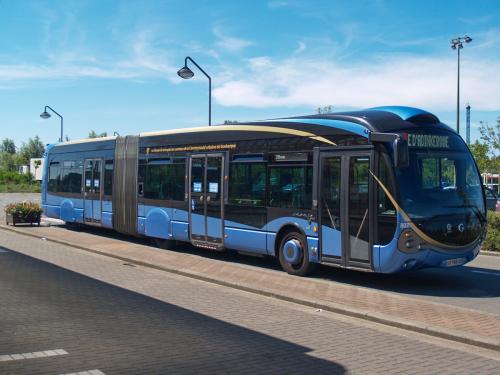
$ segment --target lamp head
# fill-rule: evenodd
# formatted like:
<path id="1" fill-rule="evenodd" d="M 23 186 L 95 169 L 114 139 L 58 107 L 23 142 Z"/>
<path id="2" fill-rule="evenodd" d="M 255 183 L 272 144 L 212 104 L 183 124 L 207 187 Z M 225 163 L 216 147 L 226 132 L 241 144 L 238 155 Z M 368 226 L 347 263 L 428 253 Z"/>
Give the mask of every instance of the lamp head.
<path id="1" fill-rule="evenodd" d="M 189 79 L 193 77 L 194 75 L 194 73 L 189 67 L 185 66 L 182 68 L 177 72 L 178 76 L 179 76 L 184 79 Z"/>
<path id="2" fill-rule="evenodd" d="M 464 41 L 467 43 L 471 42 L 472 40 L 473 39 L 468 36 L 465 36 Z"/>
<path id="3" fill-rule="evenodd" d="M 40 117 L 43 119 L 47 119 L 51 117 L 51 115 L 46 111 L 44 111 L 44 112 L 40 114 Z"/>

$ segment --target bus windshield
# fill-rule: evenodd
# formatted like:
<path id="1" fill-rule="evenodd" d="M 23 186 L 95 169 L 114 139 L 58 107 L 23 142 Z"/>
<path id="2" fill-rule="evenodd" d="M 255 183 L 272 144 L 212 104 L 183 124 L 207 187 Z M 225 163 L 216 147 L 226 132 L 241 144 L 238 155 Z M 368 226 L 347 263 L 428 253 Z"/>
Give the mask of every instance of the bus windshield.
<path id="1" fill-rule="evenodd" d="M 482 234 L 485 223 L 485 209 L 480 177 L 471 154 L 461 139 L 454 134 L 438 135 L 420 135 L 410 134 L 408 138 L 410 162 L 409 167 L 396 170 L 396 178 L 399 186 L 401 206 L 415 224 L 428 235 L 436 240 L 449 245 L 463 246 L 473 242 Z"/>

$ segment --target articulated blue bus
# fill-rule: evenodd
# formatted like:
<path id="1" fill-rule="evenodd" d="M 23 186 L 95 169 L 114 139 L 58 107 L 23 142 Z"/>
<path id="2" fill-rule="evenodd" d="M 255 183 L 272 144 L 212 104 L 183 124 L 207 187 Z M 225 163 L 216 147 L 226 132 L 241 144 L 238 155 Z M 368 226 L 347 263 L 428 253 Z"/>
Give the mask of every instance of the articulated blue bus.
<path id="1" fill-rule="evenodd" d="M 47 216 L 73 223 L 111 228 L 125 234 L 155 238 L 160 247 L 173 247 L 178 240 L 195 246 L 221 251 L 225 249 L 276 257 L 287 273 L 306 276 L 318 263 L 375 272 L 390 273 L 429 267 L 449 267 L 465 264 L 477 255 L 485 233 L 485 199 L 479 172 L 469 150 L 459 135 L 429 112 L 410 107 L 380 107 L 366 110 L 146 133 L 133 136 L 79 140 L 52 145 L 47 148 L 42 189 L 43 210 Z"/>

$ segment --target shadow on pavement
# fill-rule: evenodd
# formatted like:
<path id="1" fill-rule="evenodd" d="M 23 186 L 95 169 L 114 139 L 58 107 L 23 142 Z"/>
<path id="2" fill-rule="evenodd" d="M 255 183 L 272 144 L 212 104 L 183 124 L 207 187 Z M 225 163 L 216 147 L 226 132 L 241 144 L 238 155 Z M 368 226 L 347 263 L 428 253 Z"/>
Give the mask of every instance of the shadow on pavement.
<path id="1" fill-rule="evenodd" d="M 244 328 L 87 277 L 24 255 L 10 251 L 0 255 L 0 290 L 3 290 L 1 307 L 3 324 L 0 340 L 0 353 L 18 353 L 29 352 L 37 348 L 64 348 L 70 355 L 51 358 L 51 368 L 39 369 L 40 363 L 23 361 L 21 370 L 17 361 L 0 363 L 0 373 L 33 372 L 61 373 L 81 369 L 82 361 L 107 373 L 213 373 L 239 373 L 244 372 L 263 373 L 309 373 L 340 374 L 345 373 L 345 368 L 340 364 L 314 357 L 308 354 L 312 349 Z M 236 315 L 239 307 L 234 306 Z M 265 320 L 266 316 L 258 318 Z"/>

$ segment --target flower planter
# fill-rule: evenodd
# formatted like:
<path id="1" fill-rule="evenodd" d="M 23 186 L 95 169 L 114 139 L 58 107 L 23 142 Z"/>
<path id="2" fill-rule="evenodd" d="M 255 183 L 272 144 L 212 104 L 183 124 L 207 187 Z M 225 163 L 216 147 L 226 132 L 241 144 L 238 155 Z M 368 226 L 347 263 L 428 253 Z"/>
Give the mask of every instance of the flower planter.
<path id="1" fill-rule="evenodd" d="M 35 223 L 40 226 L 41 215 L 43 210 L 38 203 L 23 201 L 25 202 L 14 203 L 8 204 L 4 209 L 6 216 L 6 223 L 7 225 L 11 224 L 15 226 L 17 224 L 28 224 L 32 225 Z"/>
<path id="2" fill-rule="evenodd" d="M 36 224 L 40 226 L 41 217 L 41 213 L 36 212 L 38 213 L 31 213 L 26 215 L 12 214 L 7 213 L 6 216 L 6 223 L 7 225 L 11 224 L 15 226 L 17 224 L 29 224 L 31 225 Z"/>

